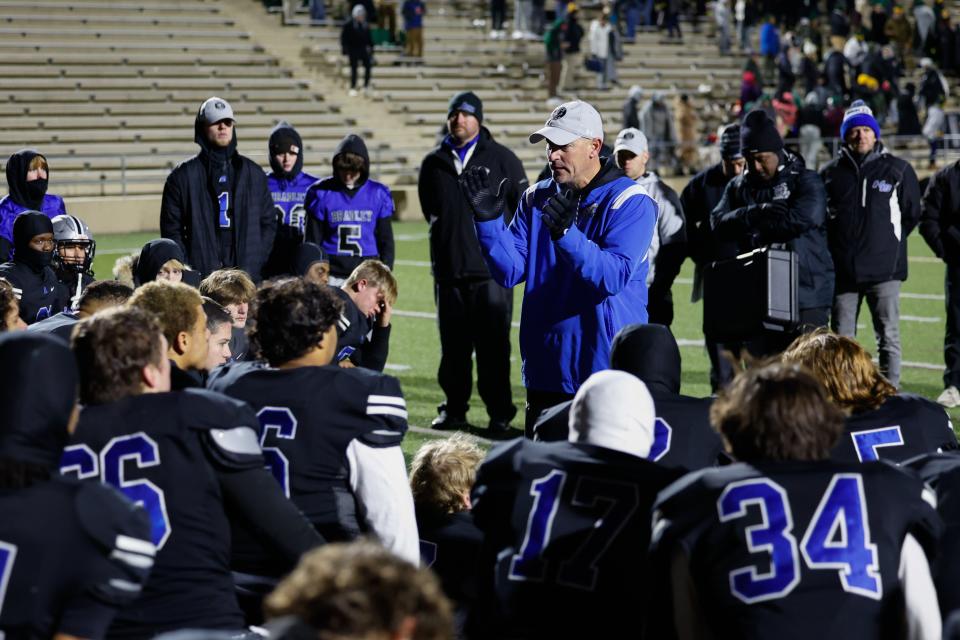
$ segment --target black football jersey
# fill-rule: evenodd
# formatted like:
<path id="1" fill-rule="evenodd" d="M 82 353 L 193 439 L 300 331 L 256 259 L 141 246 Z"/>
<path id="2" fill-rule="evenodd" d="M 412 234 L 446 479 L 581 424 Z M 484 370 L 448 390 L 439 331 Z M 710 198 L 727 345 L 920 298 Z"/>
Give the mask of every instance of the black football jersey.
<path id="1" fill-rule="evenodd" d="M 154 561 L 156 550 L 151 542 L 148 518 L 144 511 L 109 487 L 58 477 L 25 489 L 0 489 L 0 637 L 9 640 L 50 638 L 59 633 L 84 638 L 103 638 L 116 611 L 138 596 Z"/>
<path id="2" fill-rule="evenodd" d="M 692 470 L 716 466 L 722 450 L 722 440 L 709 424 L 709 410 L 712 398 L 696 398 L 675 394 L 658 394 L 653 396 L 657 417 L 655 425 L 654 439 L 648 459 L 666 466 Z M 569 430 L 569 412 L 573 401 L 568 401 L 544 411 L 535 426 L 535 439 L 543 441 L 567 441 Z"/>
<path id="3" fill-rule="evenodd" d="M 184 628 L 241 629 L 244 622 L 236 601 L 230 569 L 230 529 L 217 472 L 221 469 L 260 468 L 264 462 L 256 440 L 257 420 L 250 408 L 243 403 L 209 391 L 193 389 L 179 392 L 137 395 L 106 404 L 85 407 L 61 462 L 61 472 L 110 484 L 144 507 L 150 519 L 152 540 L 158 549 L 155 566 L 140 598 L 118 614 L 110 631 L 110 637 L 134 638 L 151 637 L 161 631 Z"/>
<path id="4" fill-rule="evenodd" d="M 955 449 L 959 446 L 949 417 L 943 408 L 930 400 L 911 394 L 899 394 L 889 398 L 877 409 L 849 416 L 846 421 L 846 429 L 831 454 L 832 459 L 845 462 L 885 460 L 898 463 L 923 454 Z"/>
<path id="5" fill-rule="evenodd" d="M 904 462 L 904 466 L 908 467 L 917 472 L 933 489 L 937 496 L 937 510 L 943 520 L 944 528 L 938 555 L 934 567 L 934 575 L 942 616 L 946 619 L 950 612 L 960 610 L 960 453 L 956 452 L 929 454 Z"/>
<path id="6" fill-rule="evenodd" d="M 477 637 L 617 637 L 626 629 L 639 629 L 645 610 L 642 578 L 646 567 L 646 547 L 650 533 L 650 509 L 658 492 L 678 477 L 680 472 L 625 453 L 591 445 L 565 442 L 540 443 L 519 439 L 495 448 L 480 467 L 473 493 L 473 519 L 485 536 L 479 602 L 470 625 Z"/>
<path id="7" fill-rule="evenodd" d="M 347 292 L 338 287 L 332 287 L 333 291 L 343 302 L 344 308 L 337 322 L 338 341 L 337 346 L 338 352 L 334 360 L 339 361 L 351 358 L 370 338 L 373 327 L 372 321 L 362 314 Z"/>
<path id="8" fill-rule="evenodd" d="M 209 387 L 250 404 L 257 413 L 260 424 L 260 437 L 267 465 L 285 492 L 327 541 L 352 540 L 365 532 L 364 520 L 350 486 L 350 469 L 347 457 L 348 447 L 355 440 L 372 447 L 399 446 L 407 429 L 406 406 L 399 383 L 395 378 L 362 368 L 344 369 L 337 365 L 276 369 L 249 362 L 228 364 L 216 370 L 208 382 Z M 273 574 L 267 567 L 255 567 L 260 551 L 247 545 L 252 541 L 239 535 L 235 552 L 235 565 L 250 573 Z"/>
<path id="9" fill-rule="evenodd" d="M 66 310 L 30 325 L 27 330 L 31 331 L 42 332 L 51 334 L 63 340 L 69 345 L 74 326 L 78 323 L 79 319 L 75 311 Z"/>
<path id="10" fill-rule="evenodd" d="M 903 638 L 903 604 L 898 575 L 902 545 L 909 532 L 929 551 L 934 547 L 941 528 L 932 493 L 917 476 L 887 463 L 844 463 L 822 461 L 739 464 L 689 474 L 661 494 L 655 508 L 651 562 L 656 588 L 648 637 L 673 638 L 674 613 L 671 599 L 670 564 L 682 550 L 693 587 L 673 585 L 675 589 L 693 588 L 701 617 L 691 624 L 721 631 L 729 638 L 833 638 L 856 639 Z M 689 624 L 693 614 L 681 611 L 676 615 Z"/>
<path id="11" fill-rule="evenodd" d="M 431 568 L 440 579 L 445 593 L 453 601 L 459 605 L 466 605 L 475 601 L 477 594 L 478 561 L 484 534 L 475 526 L 471 511 L 455 513 L 440 513 L 425 509 L 417 509 L 416 515 L 420 542 L 421 561 L 423 565 Z"/>

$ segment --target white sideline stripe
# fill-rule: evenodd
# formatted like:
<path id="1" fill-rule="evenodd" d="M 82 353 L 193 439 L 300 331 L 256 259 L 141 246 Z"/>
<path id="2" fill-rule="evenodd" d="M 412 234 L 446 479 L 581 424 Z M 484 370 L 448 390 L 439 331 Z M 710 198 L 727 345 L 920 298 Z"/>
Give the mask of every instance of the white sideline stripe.
<path id="1" fill-rule="evenodd" d="M 930 256 L 908 256 L 908 262 L 925 263 L 942 263 L 942 260 L 938 258 Z"/>
<path id="2" fill-rule="evenodd" d="M 406 410 L 394 407 L 382 406 L 368 406 L 366 412 L 367 415 L 390 415 L 400 417 L 405 419 L 409 416 Z"/>
<path id="3" fill-rule="evenodd" d="M 945 294 L 935 294 L 913 293 L 901 292 L 900 297 L 902 298 L 923 300 L 944 301 L 945 299 Z"/>
<path id="4" fill-rule="evenodd" d="M 939 323 L 944 320 L 940 317 L 915 316 L 911 315 L 901 315 L 901 320 L 913 322 L 926 323 Z"/>
<path id="5" fill-rule="evenodd" d="M 382 404 L 406 407 L 405 400 L 401 397 L 381 395 L 368 395 L 368 404 Z"/>
<path id="6" fill-rule="evenodd" d="M 398 371 L 407 371 L 412 369 L 412 366 L 403 364 L 399 364 L 387 363 L 384 368 L 387 370 Z"/>
<path id="7" fill-rule="evenodd" d="M 153 557 L 156 553 L 156 548 L 154 544 L 148 541 L 121 534 L 117 534 L 115 541 L 115 547 L 120 550 L 137 553 Z"/>
<path id="8" fill-rule="evenodd" d="M 426 239 L 429 237 L 428 234 L 398 234 L 394 236 L 395 241 L 417 241 Z"/>
<path id="9" fill-rule="evenodd" d="M 406 260 L 395 260 L 395 265 L 404 266 L 418 267 L 422 267 L 429 268 L 432 264 L 428 261 Z"/>
<path id="10" fill-rule="evenodd" d="M 113 550 L 110 555 L 111 558 L 117 559 L 133 567 L 143 569 L 149 569 L 155 564 L 152 558 L 139 554 L 126 552 L 117 550 Z"/>

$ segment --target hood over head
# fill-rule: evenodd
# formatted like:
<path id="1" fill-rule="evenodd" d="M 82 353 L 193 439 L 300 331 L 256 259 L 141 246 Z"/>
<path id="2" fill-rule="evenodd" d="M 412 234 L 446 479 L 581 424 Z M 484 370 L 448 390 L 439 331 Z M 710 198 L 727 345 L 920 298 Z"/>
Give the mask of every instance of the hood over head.
<path id="1" fill-rule="evenodd" d="M 653 442 L 656 416 L 653 400 L 644 383 L 630 373 L 614 370 L 606 370 L 593 373 L 577 392 L 572 403 L 569 416 L 569 441 L 600 446 L 643 458 L 648 456 Z"/>
<path id="2" fill-rule="evenodd" d="M 268 144 L 270 166 L 275 176 L 287 180 L 294 178 L 302 172 L 303 164 L 303 146 L 301 137 L 294 127 L 285 121 L 281 121 L 271 132 Z M 297 155 L 297 159 L 291 171 L 285 172 L 275 156 L 288 151 Z"/>
<path id="3" fill-rule="evenodd" d="M 6 164 L 6 175 L 9 193 L 14 202 L 30 209 L 37 210 L 41 208 L 44 197 L 47 191 L 50 170 L 47 166 L 47 178 L 34 180 L 28 183 L 26 178 L 30 163 L 35 157 L 39 156 L 45 159 L 43 155 L 33 149 L 23 149 L 11 155 Z"/>
<path id="4" fill-rule="evenodd" d="M 54 470 L 58 467 L 63 448 L 69 439 L 68 424 L 76 401 L 79 378 L 75 359 L 70 349 L 52 335 L 38 332 L 13 332 L 0 335 L 0 360 L 4 365 L 0 370 L 0 402 L 5 409 L 0 416 L 0 457 L 41 466 Z"/>
<path id="5" fill-rule="evenodd" d="M 234 117 L 232 108 L 226 101 L 216 97 L 211 97 L 200 106 L 195 121 L 195 141 L 201 148 L 203 154 L 219 156 L 223 161 L 231 157 L 236 153 L 237 145 L 236 121 Z M 231 119 L 234 123 L 233 135 L 229 146 L 225 148 L 215 147 L 207 140 L 206 129 L 208 125 L 213 124 L 224 119 Z"/>
<path id="6" fill-rule="evenodd" d="M 51 219 L 44 214 L 37 211 L 26 211 L 19 214 L 14 221 L 13 229 L 14 251 L 14 261 L 25 264 L 36 271 L 40 271 L 51 263 L 53 255 L 53 248 L 49 251 L 37 251 L 29 246 L 30 241 L 37 235 L 49 233 L 53 235 L 53 225 Z"/>
<path id="7" fill-rule="evenodd" d="M 292 263 L 292 272 L 298 276 L 305 276 L 309 269 L 316 262 L 329 263 L 329 257 L 322 247 L 312 242 L 304 242 L 298 247 L 294 253 Z"/>
<path id="8" fill-rule="evenodd" d="M 162 238 L 149 241 L 142 248 L 137 264 L 135 282 L 139 286 L 155 280 L 158 273 L 165 263 L 173 259 L 185 264 L 185 256 L 177 243 L 170 239 Z"/>
<path id="9" fill-rule="evenodd" d="M 369 176 L 369 168 L 370 164 L 368 151 L 364 141 L 359 135 L 353 134 L 347 134 L 335 148 L 331 163 L 332 164 L 336 161 L 337 157 L 345 153 L 352 153 L 361 157 L 364 161 L 360 178 L 357 182 L 357 187 L 365 183 Z M 338 181 L 339 179 L 334 170 L 334 176 Z"/>
<path id="10" fill-rule="evenodd" d="M 629 373 L 639 378 L 653 391 L 666 391 L 676 395 L 680 392 L 681 382 L 681 355 L 675 338 L 667 327 L 659 324 L 633 324 L 625 327 L 618 332 L 611 345 L 611 368 Z"/>

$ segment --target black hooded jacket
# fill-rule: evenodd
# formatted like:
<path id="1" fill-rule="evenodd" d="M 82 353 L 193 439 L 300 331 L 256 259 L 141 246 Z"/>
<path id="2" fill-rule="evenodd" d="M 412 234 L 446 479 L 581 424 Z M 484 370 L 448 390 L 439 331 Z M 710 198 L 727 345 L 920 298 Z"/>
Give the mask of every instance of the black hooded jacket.
<path id="1" fill-rule="evenodd" d="M 481 127 L 476 145 L 464 168 L 458 168 L 459 159 L 455 163 L 455 151 L 443 142 L 426 156 L 421 165 L 418 186 L 419 198 L 424 217 L 430 224 L 429 231 L 432 269 L 435 280 L 440 283 L 449 283 L 461 280 L 480 280 L 490 278 L 490 273 L 482 255 L 475 231 L 472 211 L 467 200 L 460 191 L 458 180 L 463 169 L 475 166 L 486 167 L 490 172 L 489 176 L 491 185 L 498 185 L 505 177 L 512 181 L 506 195 L 506 208 L 511 214 L 516 210 L 521 194 L 528 188 L 528 180 L 522 164 L 513 152 L 495 141 L 486 127 Z"/>
<path id="2" fill-rule="evenodd" d="M 709 424 L 709 408 L 713 399 L 702 399 L 681 395 L 681 357 L 676 341 L 666 326 L 654 324 L 634 324 L 623 328 L 614 339 L 611 348 L 611 368 L 632 374 L 644 382 L 653 398 L 657 416 L 654 446 L 651 450 L 651 458 L 663 465 L 693 470 L 714 466 L 721 456 L 721 440 Z M 569 430 L 569 414 L 572 400 L 545 411 L 534 426 L 536 439 L 547 441 L 567 440 Z"/>
<path id="3" fill-rule="evenodd" d="M 69 304 L 70 294 L 59 281 L 50 264 L 52 252 L 38 252 L 29 247 L 30 240 L 36 235 L 53 232 L 52 223 L 46 215 L 36 212 L 26 212 L 19 215 L 13 227 L 15 253 L 13 261 L 0 264 L 0 276 L 10 282 L 19 301 L 19 316 L 29 325 L 61 312 Z"/>
<path id="4" fill-rule="evenodd" d="M 349 243 L 353 248 L 346 250 L 340 238 L 345 228 L 340 222 L 331 220 L 326 214 L 321 221 L 317 216 L 317 207 L 323 208 L 321 192 L 328 191 L 339 192 L 360 210 L 372 210 L 375 217 L 381 210 L 385 198 L 393 198 L 387 186 L 369 179 L 370 167 L 369 153 L 363 139 L 355 134 L 347 134 L 335 149 L 331 161 L 333 166 L 338 156 L 347 153 L 355 154 L 363 159 L 360 176 L 353 188 L 348 188 L 334 171 L 332 176 L 322 179 L 310 187 L 304 204 L 307 212 L 306 240 L 324 248 L 329 256 L 331 275 L 346 279 L 361 262 L 367 259 L 378 259 L 392 269 L 395 256 L 395 249 L 391 217 L 379 217 L 374 224 L 373 233 L 375 247 L 370 247 L 360 238 L 355 238 L 359 243 L 359 252 L 355 243 Z M 365 224 L 361 223 L 361 236 L 366 235 Z M 326 209 L 323 214 L 333 213 Z M 369 188 L 362 189 L 369 182 Z"/>
<path id="5" fill-rule="evenodd" d="M 195 141 L 201 148 L 200 153 L 178 165 L 166 179 L 161 205 L 160 224 L 162 237 L 172 239 L 181 247 L 188 263 L 203 277 L 222 267 L 238 267 L 247 272 L 256 283 L 260 281 L 262 268 L 272 248 L 277 225 L 273 202 L 263 170 L 254 162 L 236 152 L 236 134 L 226 153 L 210 148 L 199 113 L 195 122 Z M 211 169 L 222 155 L 226 156 L 231 185 L 229 208 L 232 228 L 232 259 L 221 260 L 221 230 L 218 225 L 220 206 L 211 184 Z"/>

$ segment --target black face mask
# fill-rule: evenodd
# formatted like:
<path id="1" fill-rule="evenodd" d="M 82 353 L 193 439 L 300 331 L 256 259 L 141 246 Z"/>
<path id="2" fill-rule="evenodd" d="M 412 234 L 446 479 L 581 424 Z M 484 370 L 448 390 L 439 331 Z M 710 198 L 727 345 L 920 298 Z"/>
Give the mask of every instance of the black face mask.
<path id="1" fill-rule="evenodd" d="M 44 178 L 26 182 L 24 186 L 27 196 L 31 202 L 38 203 L 42 203 L 42 200 L 46 193 L 48 188 L 48 179 Z"/>
<path id="2" fill-rule="evenodd" d="M 51 264 L 53 253 L 52 251 L 38 251 L 29 247 L 24 249 L 18 249 L 15 254 L 15 259 L 19 262 L 23 263 L 35 270 L 39 271 Z"/>

